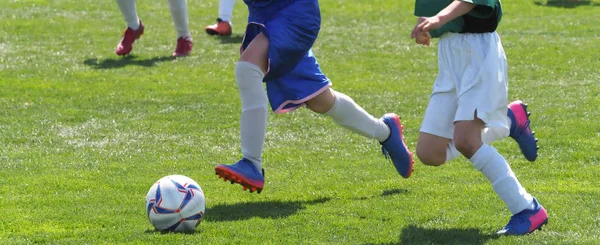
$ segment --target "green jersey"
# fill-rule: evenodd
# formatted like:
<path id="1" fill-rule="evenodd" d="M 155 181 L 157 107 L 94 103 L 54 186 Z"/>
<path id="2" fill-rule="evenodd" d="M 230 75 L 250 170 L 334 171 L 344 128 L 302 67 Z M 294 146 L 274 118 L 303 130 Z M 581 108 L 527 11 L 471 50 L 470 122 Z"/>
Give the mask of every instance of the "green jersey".
<path id="1" fill-rule="evenodd" d="M 430 31 L 430 35 L 435 38 L 440 36 L 448 32 L 461 33 L 479 33 L 492 32 L 496 30 L 497 26 L 501 19 L 502 15 L 502 9 L 500 0 L 460 0 L 477 5 L 475 8 L 465 15 L 455 18 L 440 28 L 435 30 Z M 415 15 L 421 17 L 433 17 L 455 0 L 416 0 L 415 5 Z"/>

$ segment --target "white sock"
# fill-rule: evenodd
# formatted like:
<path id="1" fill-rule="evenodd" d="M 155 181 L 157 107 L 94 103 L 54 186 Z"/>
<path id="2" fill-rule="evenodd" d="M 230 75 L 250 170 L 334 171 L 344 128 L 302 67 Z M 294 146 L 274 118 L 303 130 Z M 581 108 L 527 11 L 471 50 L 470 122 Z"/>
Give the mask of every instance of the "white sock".
<path id="1" fill-rule="evenodd" d="M 487 127 L 482 130 L 482 140 L 484 144 L 491 144 L 491 143 L 509 136 L 510 131 L 511 123 L 510 119 L 507 117 L 508 127 L 506 128 L 501 128 L 495 127 L 491 128 Z"/>
<path id="2" fill-rule="evenodd" d="M 128 27 L 134 30 L 138 29 L 140 25 L 139 23 L 140 23 L 136 10 L 136 1 L 134 0 L 116 0 L 116 2 L 121 12 L 123 17 L 126 22 Z"/>
<path id="3" fill-rule="evenodd" d="M 380 142 L 386 141 L 390 134 L 390 129 L 383 121 L 375 118 L 354 102 L 351 98 L 344 94 L 334 91 L 335 100 L 331 109 L 324 114 L 331 117 L 335 123 L 354 132 L 367 137 L 376 139 Z"/>
<path id="4" fill-rule="evenodd" d="M 240 126 L 241 146 L 243 157 L 254 163 L 259 172 L 262 168 L 261 157 L 265 139 L 267 123 L 267 116 L 268 98 L 263 83 L 264 74 L 258 66 L 249 62 L 239 61 L 236 66 L 235 70 L 235 74 L 242 105 L 242 109 L 240 121 Z"/>
<path id="5" fill-rule="evenodd" d="M 510 211 L 514 214 L 518 213 L 523 210 L 532 207 L 533 203 L 533 197 L 522 187 L 505 159 L 491 146 L 483 144 L 471 158 L 470 160 L 475 168 L 484 174 L 492 184 L 494 190 L 505 203 Z"/>
<path id="6" fill-rule="evenodd" d="M 461 154 L 456 148 L 454 142 L 454 140 L 451 140 L 446 150 L 446 162 L 457 158 L 462 155 Z"/>
<path id="7" fill-rule="evenodd" d="M 171 14 L 178 36 L 177 38 L 182 37 L 191 39 L 191 34 L 189 28 L 187 3 L 186 0 L 168 0 L 169 7 Z"/>
<path id="8" fill-rule="evenodd" d="M 235 3 L 235 0 L 220 0 L 219 7 L 219 18 L 224 21 L 230 22 L 231 20 L 234 7 Z"/>

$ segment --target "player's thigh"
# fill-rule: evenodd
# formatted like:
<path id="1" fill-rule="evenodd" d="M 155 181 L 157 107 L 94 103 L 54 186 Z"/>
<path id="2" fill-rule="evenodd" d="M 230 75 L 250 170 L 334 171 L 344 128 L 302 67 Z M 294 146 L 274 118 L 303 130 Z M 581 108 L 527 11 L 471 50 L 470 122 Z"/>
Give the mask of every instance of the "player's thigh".
<path id="1" fill-rule="evenodd" d="M 464 39 L 467 43 L 469 56 L 463 58 L 467 66 L 462 69 L 458 69 L 453 72 L 456 77 L 461 77 L 457 81 L 458 106 L 455 121 L 469 121 L 480 119 L 487 126 L 491 128 L 508 128 L 507 122 L 508 86 L 507 67 L 506 58 L 498 37 L 497 33 L 484 33 L 475 35 L 466 35 Z"/>
<path id="2" fill-rule="evenodd" d="M 439 88 L 440 86 L 434 86 L 434 91 L 431 96 L 421 125 L 420 134 L 417 146 L 417 155 L 424 164 L 431 165 L 440 165 L 444 163 L 446 158 L 446 149 L 450 140 L 453 136 L 454 132 L 453 124 L 457 105 L 456 96 L 454 91 L 449 85 L 443 90 L 436 90 L 435 87 Z M 437 83 L 445 82 L 438 78 Z"/>
<path id="3" fill-rule="evenodd" d="M 249 44 L 242 53 L 240 57 L 240 61 L 244 61 L 249 62 L 258 66 L 264 71 L 262 72 L 267 72 L 268 68 L 268 60 L 269 40 L 263 33 L 259 33 Z"/>
<path id="4" fill-rule="evenodd" d="M 453 137 L 454 131 L 453 125 L 456 111 L 458 107 L 457 100 L 454 90 L 440 91 L 434 91 L 431 96 L 424 115 L 420 130 L 422 132 L 450 139 Z"/>

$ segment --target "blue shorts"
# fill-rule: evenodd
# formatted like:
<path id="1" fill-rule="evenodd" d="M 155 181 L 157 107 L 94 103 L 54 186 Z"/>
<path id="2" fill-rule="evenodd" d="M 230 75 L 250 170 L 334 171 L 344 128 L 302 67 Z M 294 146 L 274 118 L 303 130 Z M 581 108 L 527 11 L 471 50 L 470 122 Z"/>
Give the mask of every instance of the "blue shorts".
<path id="1" fill-rule="evenodd" d="M 242 46 L 244 50 L 258 34 L 263 33 L 269 40 L 268 60 L 269 64 L 268 71 L 264 79 L 266 84 L 269 101 L 273 111 L 277 113 L 288 112 L 303 106 L 305 102 L 329 88 L 331 84 L 330 80 L 323 74 L 317 61 L 311 50 L 320 29 L 320 10 L 317 0 L 244 0 L 248 7 L 249 11 L 248 23 Z"/>

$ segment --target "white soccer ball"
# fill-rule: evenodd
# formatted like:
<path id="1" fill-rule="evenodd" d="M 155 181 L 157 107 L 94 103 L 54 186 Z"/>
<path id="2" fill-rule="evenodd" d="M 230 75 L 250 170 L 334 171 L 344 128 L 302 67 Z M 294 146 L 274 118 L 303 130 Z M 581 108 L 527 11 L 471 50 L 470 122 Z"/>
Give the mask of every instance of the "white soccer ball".
<path id="1" fill-rule="evenodd" d="M 200 223 L 204 216 L 206 204 L 205 196 L 201 188 L 195 181 L 188 177 L 180 175 L 170 175 L 160 179 L 151 187 L 146 196 L 146 207 L 147 215 L 150 221 L 155 228 L 162 231 L 189 232 L 193 232 Z"/>

